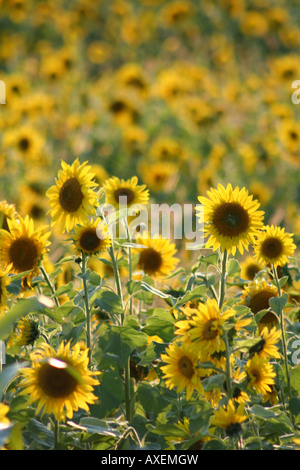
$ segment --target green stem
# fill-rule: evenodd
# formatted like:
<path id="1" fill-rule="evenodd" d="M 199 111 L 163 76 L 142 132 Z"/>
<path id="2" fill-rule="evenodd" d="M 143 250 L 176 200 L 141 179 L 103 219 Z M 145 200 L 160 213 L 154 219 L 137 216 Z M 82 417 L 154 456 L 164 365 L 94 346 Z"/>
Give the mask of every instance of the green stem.
<path id="1" fill-rule="evenodd" d="M 86 257 L 85 253 L 82 252 L 82 258 L 81 269 L 82 279 L 84 291 L 84 301 L 85 305 L 86 321 L 86 337 L 87 347 L 89 351 L 89 360 L 91 364 L 92 353 L 91 355 L 91 328 L 90 313 L 90 309 L 88 291 L 88 287 L 86 277 Z"/>
<path id="2" fill-rule="evenodd" d="M 227 272 L 226 272 L 228 253 L 227 255 L 227 251 L 225 248 L 223 255 L 221 273 L 220 285 L 219 298 L 219 306 L 220 310 L 222 308 L 225 296 L 226 282 Z"/>
<path id="3" fill-rule="evenodd" d="M 44 279 L 47 284 L 52 295 L 53 297 L 55 294 L 55 290 L 45 269 L 41 264 L 40 266 L 40 270 L 42 274 Z M 59 302 L 57 298 L 58 297 L 54 297 L 55 302 L 58 307 L 59 307 Z"/>
<path id="4" fill-rule="evenodd" d="M 291 389 L 290 378 L 288 364 L 287 348 L 286 343 L 286 335 L 285 331 L 284 320 L 283 310 L 280 306 L 280 323 L 282 335 L 282 342 L 284 359 L 288 388 L 289 396 L 290 400 L 292 396 Z M 272 266 L 274 279 L 276 284 L 278 295 L 280 298 L 281 296 L 281 289 L 278 277 L 277 270 L 274 266 Z"/>
<path id="5" fill-rule="evenodd" d="M 129 356 L 124 369 L 124 378 L 125 400 L 125 412 L 126 420 L 130 423 L 132 415 L 131 410 L 131 395 L 130 364 L 130 358 Z M 110 255 L 112 262 L 117 291 L 121 301 L 123 314 L 122 313 L 121 325 L 124 321 L 125 311 L 121 283 L 119 272 L 115 255 L 114 247 L 113 242 L 109 250 L 110 251 Z"/>
<path id="6" fill-rule="evenodd" d="M 54 425 L 54 445 L 53 450 L 57 450 L 58 449 L 59 437 L 59 423 L 55 418 Z"/>
<path id="7" fill-rule="evenodd" d="M 230 354 L 230 349 L 229 345 L 227 332 L 225 330 L 224 334 L 225 342 L 226 363 L 226 378 L 227 392 L 228 400 L 232 399 L 233 395 L 232 390 L 231 369 L 230 358 L 231 352 Z"/>

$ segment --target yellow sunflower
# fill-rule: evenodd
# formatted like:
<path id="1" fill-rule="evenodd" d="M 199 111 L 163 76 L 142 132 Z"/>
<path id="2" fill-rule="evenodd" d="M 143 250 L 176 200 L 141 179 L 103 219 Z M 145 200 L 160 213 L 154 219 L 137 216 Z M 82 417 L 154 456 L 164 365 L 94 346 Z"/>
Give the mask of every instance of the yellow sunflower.
<path id="1" fill-rule="evenodd" d="M 266 225 L 264 230 L 260 231 L 254 245 L 254 257 L 261 263 L 269 264 L 275 267 L 279 266 L 283 266 L 288 263 L 289 259 L 293 254 L 297 246 L 293 242 L 292 234 L 286 233 L 284 228 L 274 225 L 270 226 Z"/>
<path id="2" fill-rule="evenodd" d="M 8 219 L 12 219 L 17 217 L 17 214 L 15 206 L 16 205 L 10 204 L 6 201 L 4 200 L 0 202 L 0 228 L 3 229 L 8 230 L 8 226 L 7 221 Z"/>
<path id="3" fill-rule="evenodd" d="M 224 429 L 228 436 L 234 436 L 240 433 L 242 429 L 241 424 L 248 419 L 244 412 L 244 405 L 240 404 L 236 407 L 233 401 L 229 400 L 227 405 L 228 406 L 224 405 L 215 410 L 210 422 L 211 425 Z"/>
<path id="4" fill-rule="evenodd" d="M 240 304 L 245 305 L 250 308 L 250 309 L 254 315 L 261 311 L 270 307 L 269 303 L 269 299 L 273 297 L 278 296 L 278 292 L 276 287 L 272 284 L 264 279 L 256 279 L 243 288 L 241 297 Z"/>
<path id="5" fill-rule="evenodd" d="M 201 369 L 198 368 L 198 355 L 190 348 L 190 344 L 188 342 L 180 344 L 174 342 L 167 348 L 166 353 L 161 355 L 161 359 L 166 364 L 161 367 L 166 385 L 169 389 L 177 388 L 178 394 L 186 390 L 186 397 L 188 401 L 195 390 L 202 395 L 204 395 L 204 390 L 201 381 Z"/>
<path id="6" fill-rule="evenodd" d="M 38 274 L 38 265 L 42 258 L 46 253 L 50 244 L 49 239 L 50 233 L 47 226 L 42 227 L 35 229 L 33 220 L 26 216 L 24 219 L 22 218 L 7 220 L 9 231 L 1 229 L 0 232 L 0 264 L 5 269 L 9 268 L 12 273 L 18 274 L 27 271 L 32 271 L 26 278 L 28 280 Z"/>
<path id="7" fill-rule="evenodd" d="M 37 403 L 36 414 L 53 414 L 58 421 L 65 421 L 66 417 L 70 419 L 73 417 L 73 412 L 80 408 L 89 411 L 89 404 L 94 404 L 97 399 L 93 392 L 94 386 L 98 385 L 99 381 L 92 376 L 99 373 L 93 372 L 88 369 L 89 362 L 88 355 L 88 349 L 82 349 L 81 345 L 78 343 L 72 348 L 69 343 L 61 343 L 57 351 L 51 346 L 47 344 L 42 345 L 30 355 L 31 366 L 21 369 L 22 378 L 20 384 L 21 389 L 20 394 L 25 395 L 29 395 L 28 404 Z"/>
<path id="8" fill-rule="evenodd" d="M 84 225 L 77 226 L 74 230 L 74 240 L 75 246 L 78 252 L 82 252 L 88 255 L 94 255 L 99 252 L 104 251 L 111 245 L 111 240 L 109 232 L 108 227 L 102 220 L 96 219 L 94 221 L 90 221 Z"/>
<path id="9" fill-rule="evenodd" d="M 39 327 L 37 321 L 34 320 L 30 318 L 21 318 L 23 319 L 19 320 L 16 326 L 16 330 L 15 334 L 16 338 L 16 344 L 23 346 L 33 345 L 39 335 Z"/>
<path id="10" fill-rule="evenodd" d="M 97 193 L 92 189 L 98 185 L 93 180 L 95 175 L 91 172 L 91 167 L 85 161 L 82 165 L 77 158 L 71 166 L 63 161 L 61 163 L 62 169 L 59 170 L 55 185 L 48 189 L 46 194 L 49 199 L 49 203 L 51 207 L 50 213 L 52 218 L 52 225 L 59 224 L 60 229 L 68 232 L 74 228 L 76 224 L 79 224 L 88 220 L 88 215 L 95 215 L 95 205 L 97 201 Z"/>
<path id="11" fill-rule="evenodd" d="M 207 299 L 205 303 L 199 303 L 192 315 L 190 311 L 188 311 L 189 317 L 185 320 L 180 321 L 175 324 L 177 329 L 176 334 L 182 335 L 183 338 L 188 337 L 191 341 L 193 346 L 201 355 L 224 351 L 225 349 L 225 344 L 223 339 L 224 327 L 227 320 L 236 313 L 230 309 L 224 311 L 220 310 L 217 301 L 214 299 Z"/>
<path id="12" fill-rule="evenodd" d="M 258 272 L 262 271 L 264 266 L 256 261 L 253 256 L 249 256 L 240 263 L 241 267 L 241 273 L 240 275 L 242 279 L 252 281 L 258 273 Z"/>
<path id="13" fill-rule="evenodd" d="M 138 269 L 140 269 L 146 274 L 156 278 L 162 278 L 167 276 L 173 272 L 180 260 L 174 256 L 177 252 L 176 246 L 169 239 L 165 239 L 160 236 L 159 237 L 141 236 L 136 236 L 136 244 L 145 246 L 142 248 L 136 248 L 135 252 L 139 254 L 137 265 Z"/>
<path id="14" fill-rule="evenodd" d="M 264 327 L 260 333 L 260 341 L 251 348 L 249 349 L 249 353 L 251 356 L 256 353 L 258 357 L 271 358 L 276 358 L 280 359 L 281 357 L 279 352 L 279 348 L 275 345 L 279 342 L 281 335 L 281 331 L 275 327 L 271 329 Z"/>
<path id="15" fill-rule="evenodd" d="M 247 362 L 244 369 L 247 375 L 248 383 L 248 389 L 252 389 L 257 393 L 264 395 L 267 393 L 272 392 L 272 387 L 275 383 L 274 379 L 276 376 L 272 365 L 267 358 L 263 357 L 259 357 L 256 352 Z"/>
<path id="16" fill-rule="evenodd" d="M 200 210 L 198 215 L 201 223 L 204 222 L 204 235 L 209 236 L 206 246 L 207 248 L 211 247 L 216 251 L 219 247 L 223 251 L 226 249 L 228 253 L 235 255 L 237 248 L 243 255 L 244 249 L 248 249 L 249 243 L 254 243 L 256 234 L 263 225 L 263 218 L 264 212 L 258 210 L 260 204 L 250 196 L 245 188 L 240 189 L 236 187 L 233 189 L 230 183 L 226 188 L 219 184 L 217 189 L 211 189 L 208 193 L 208 198 L 199 196 L 198 200 L 204 207 L 204 218 L 202 208 L 197 206 Z"/>
<path id="17" fill-rule="evenodd" d="M 107 180 L 104 184 L 106 191 L 106 203 L 118 209 L 120 205 L 124 205 L 124 203 L 129 207 L 134 206 L 145 205 L 148 203 L 149 195 L 149 191 L 146 187 L 146 185 L 138 185 L 138 178 L 135 176 L 130 179 L 126 180 L 116 177 L 112 177 Z"/>

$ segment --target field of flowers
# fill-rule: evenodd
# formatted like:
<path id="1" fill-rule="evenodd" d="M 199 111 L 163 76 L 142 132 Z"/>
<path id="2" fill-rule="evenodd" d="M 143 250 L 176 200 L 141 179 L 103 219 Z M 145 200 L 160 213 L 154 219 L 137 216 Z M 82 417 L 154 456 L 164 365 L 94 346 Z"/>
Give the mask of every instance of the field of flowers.
<path id="1" fill-rule="evenodd" d="M 0 411 L 0 449 L 11 450 L 193 451 L 204 450 L 300 450 L 300 138 L 298 93 L 300 74 L 300 12 L 298 0 L 0 0 Z"/>

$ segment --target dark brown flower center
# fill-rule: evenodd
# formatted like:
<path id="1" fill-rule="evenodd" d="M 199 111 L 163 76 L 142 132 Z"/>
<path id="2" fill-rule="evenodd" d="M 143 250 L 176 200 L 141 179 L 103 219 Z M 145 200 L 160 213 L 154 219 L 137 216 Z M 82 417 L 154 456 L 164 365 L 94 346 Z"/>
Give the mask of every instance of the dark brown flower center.
<path id="1" fill-rule="evenodd" d="M 100 244 L 100 240 L 98 236 L 97 237 L 96 229 L 92 228 L 87 228 L 89 229 L 85 229 L 80 238 L 79 243 L 82 250 L 88 251 L 92 252 L 98 249 Z"/>
<path id="2" fill-rule="evenodd" d="M 64 368 L 56 367 L 50 364 L 46 363 L 41 366 L 38 372 L 38 384 L 44 393 L 48 396 L 52 398 L 64 398 L 68 396 L 73 393 L 76 389 L 78 383 L 74 377 Z"/>
<path id="3" fill-rule="evenodd" d="M 78 181 L 74 176 L 66 181 L 62 186 L 59 193 L 59 201 L 61 206 L 65 211 L 70 212 L 75 212 L 79 209 L 82 202 L 84 196 L 83 196 L 80 185 Z"/>
<path id="4" fill-rule="evenodd" d="M 218 334 L 218 330 L 216 327 L 216 320 L 214 319 L 210 319 L 205 325 L 203 329 L 203 339 L 207 340 L 211 340 L 216 338 Z"/>
<path id="5" fill-rule="evenodd" d="M 125 188 L 118 188 L 114 193 L 114 197 L 117 203 L 123 203 L 129 204 L 133 202 L 134 198 L 134 192 L 129 188 L 123 187 Z M 126 201 L 125 199 L 126 197 Z"/>
<path id="6" fill-rule="evenodd" d="M 220 235 L 232 237 L 237 236 L 244 232 L 248 229 L 249 225 L 249 216 L 247 212 L 240 204 L 236 203 L 223 203 L 218 207 L 217 207 L 214 213 L 212 222 L 214 226 L 218 231 Z"/>
<path id="7" fill-rule="evenodd" d="M 22 151 L 26 151 L 28 150 L 30 146 L 30 142 L 28 138 L 24 137 L 20 139 L 18 143 L 19 149 Z"/>
<path id="8" fill-rule="evenodd" d="M 283 248 L 282 242 L 277 238 L 275 237 L 270 237 L 266 239 L 262 242 L 261 248 L 261 252 L 265 257 L 270 258 L 276 258 L 280 256 L 282 254 Z"/>
<path id="9" fill-rule="evenodd" d="M 253 280 L 255 276 L 260 270 L 259 266 L 254 263 L 252 265 L 252 263 L 248 265 L 246 269 L 246 278 L 249 280 Z"/>
<path id="10" fill-rule="evenodd" d="M 149 273 L 155 273 L 161 267 L 162 263 L 162 258 L 159 252 L 158 252 L 152 248 L 147 248 L 142 251 L 142 252 L 139 259 L 139 265 L 144 272 Z"/>
<path id="11" fill-rule="evenodd" d="M 262 310 L 267 309 L 270 307 L 269 303 L 269 299 L 275 296 L 273 295 L 276 295 L 272 292 L 266 291 L 262 291 L 253 295 L 250 300 L 249 307 L 251 311 L 255 314 L 261 311 Z"/>
<path id="12" fill-rule="evenodd" d="M 193 376 L 194 372 L 193 364 L 191 360 L 188 357 L 184 356 L 180 358 L 178 362 L 178 367 L 181 374 L 188 378 L 190 378 Z"/>
<path id="13" fill-rule="evenodd" d="M 21 237 L 13 241 L 9 249 L 9 259 L 11 263 L 13 263 L 14 268 L 19 272 L 22 272 L 33 269 L 37 260 L 38 255 L 38 251 L 36 245 L 34 241 L 30 239 L 25 237 Z"/>

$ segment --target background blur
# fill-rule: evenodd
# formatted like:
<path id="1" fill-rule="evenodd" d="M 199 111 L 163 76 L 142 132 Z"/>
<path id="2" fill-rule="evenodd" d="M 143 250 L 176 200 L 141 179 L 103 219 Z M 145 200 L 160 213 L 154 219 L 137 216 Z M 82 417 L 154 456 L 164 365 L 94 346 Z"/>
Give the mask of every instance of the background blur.
<path id="1" fill-rule="evenodd" d="M 299 177 L 300 149 L 299 105 L 292 103 L 292 82 L 300 78 L 300 12 L 298 0 L 138 0 L 50 0 L 0 0 L 0 79 L 6 84 L 6 104 L 0 105 L 0 199 L 15 204 L 21 215 L 29 214 L 38 223 L 47 221 L 48 206 L 44 191 L 53 183 L 62 159 L 71 163 L 75 158 L 92 163 L 99 183 L 113 175 L 125 178 L 137 175 L 140 183 L 148 184 L 153 202 L 197 203 L 197 197 L 219 183 L 245 186 L 261 203 L 266 213 L 266 221 L 284 225 L 299 241 L 300 225 L 300 181 Z"/>

